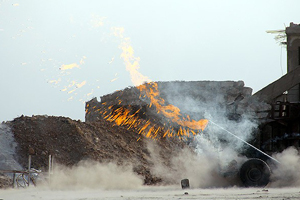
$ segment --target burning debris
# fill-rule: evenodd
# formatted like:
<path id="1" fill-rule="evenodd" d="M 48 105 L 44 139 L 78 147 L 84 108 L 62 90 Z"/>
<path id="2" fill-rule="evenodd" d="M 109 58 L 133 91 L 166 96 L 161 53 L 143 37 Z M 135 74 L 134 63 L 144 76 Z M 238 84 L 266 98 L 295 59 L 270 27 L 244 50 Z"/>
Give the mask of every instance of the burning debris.
<path id="1" fill-rule="evenodd" d="M 243 82 L 216 82 L 200 81 L 198 82 L 168 82 L 146 83 L 137 87 L 127 88 L 122 91 L 118 91 L 112 94 L 101 97 L 101 103 L 94 99 L 86 103 L 86 121 L 96 121 L 100 119 L 105 119 L 119 126 L 125 126 L 129 129 L 135 129 L 140 134 L 150 138 L 158 139 L 166 137 L 175 137 L 186 140 L 188 144 L 192 144 L 198 150 L 203 151 L 203 147 L 194 139 L 205 131 L 203 138 L 211 143 L 210 151 L 214 148 L 219 152 L 214 155 L 216 160 L 221 155 L 220 148 L 222 152 L 229 147 L 234 150 L 223 164 L 221 171 L 225 170 L 224 174 L 230 174 L 239 175 L 242 181 L 245 186 L 264 186 L 269 183 L 270 173 L 270 168 L 266 161 L 269 160 L 279 163 L 274 157 L 260 150 L 261 143 L 252 145 L 246 141 L 260 140 L 259 135 L 253 135 L 258 126 L 258 120 L 267 119 L 272 107 L 251 97 L 251 88 L 245 88 Z M 231 163 L 236 163 L 233 171 L 226 169 Z M 206 128 L 209 120 L 213 126 Z M 159 135 L 157 131 L 162 131 L 164 135 Z M 242 155 L 245 157 L 241 159 L 237 158 Z M 253 159 L 247 160 L 246 156 Z M 189 138 L 193 138 L 192 142 Z"/>
<path id="2" fill-rule="evenodd" d="M 243 82 L 233 82 L 228 81 L 220 82 L 207 81 L 181 82 L 177 82 L 153 82 L 115 92 L 115 93 L 101 97 L 101 102 L 98 102 L 95 98 L 86 103 L 86 121 L 97 121 L 97 119 L 103 118 L 114 122 L 118 125 L 125 125 L 129 128 L 139 128 L 138 132 L 148 137 L 157 138 L 157 131 L 161 129 L 164 133 L 162 137 L 172 137 L 176 136 L 181 138 L 185 137 L 194 136 L 199 133 L 203 132 L 209 120 L 204 117 L 209 109 L 217 109 L 225 111 L 229 115 L 233 109 L 235 114 L 239 116 L 238 112 L 241 112 L 241 104 L 244 109 L 248 108 L 249 114 L 251 109 L 254 114 L 253 108 L 247 107 L 249 103 L 247 97 L 251 96 L 252 89 L 244 87 Z M 237 97 L 246 97 L 244 101 L 239 100 L 239 106 L 236 101 Z M 142 122 L 140 119 L 144 119 Z"/>

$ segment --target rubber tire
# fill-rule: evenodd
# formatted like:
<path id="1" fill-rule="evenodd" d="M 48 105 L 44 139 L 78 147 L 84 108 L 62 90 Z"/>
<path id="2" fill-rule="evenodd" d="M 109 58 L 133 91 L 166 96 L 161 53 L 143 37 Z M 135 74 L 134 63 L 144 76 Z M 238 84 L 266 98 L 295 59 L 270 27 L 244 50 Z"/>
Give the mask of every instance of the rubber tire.
<path id="1" fill-rule="evenodd" d="M 264 161 L 259 159 L 254 158 L 246 161 L 241 167 L 239 172 L 240 178 L 245 187 L 263 187 L 267 185 L 269 183 L 270 179 L 271 171 L 269 166 Z"/>

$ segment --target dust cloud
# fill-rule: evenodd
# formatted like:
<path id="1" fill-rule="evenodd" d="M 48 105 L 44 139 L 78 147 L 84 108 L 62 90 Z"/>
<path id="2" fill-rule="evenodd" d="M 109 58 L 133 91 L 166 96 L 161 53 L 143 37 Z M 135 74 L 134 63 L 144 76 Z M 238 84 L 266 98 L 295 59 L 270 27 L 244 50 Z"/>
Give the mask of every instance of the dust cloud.
<path id="1" fill-rule="evenodd" d="M 218 87 L 220 85 L 207 81 L 205 85 L 177 83 L 171 84 L 164 87 L 162 92 L 167 102 L 178 107 L 183 114 L 186 114 L 195 120 L 208 119 L 208 124 L 204 131 L 195 136 L 191 135 L 187 140 L 188 145 L 194 150 L 185 150 L 171 154 L 170 163 L 163 163 L 158 147 L 153 147 L 153 144 L 148 145 L 149 151 L 151 152 L 154 165 L 151 170 L 158 176 L 162 177 L 167 183 L 178 184 L 181 179 L 188 178 L 192 187 L 199 187 L 203 188 L 239 186 L 241 183 L 237 178 L 240 167 L 247 158 L 243 154 L 249 147 L 245 141 L 249 141 L 255 137 L 255 132 L 259 123 L 255 120 L 254 111 L 248 102 L 247 95 L 252 95 L 248 93 L 243 94 L 243 91 L 239 91 L 244 86 L 244 82 L 222 82 L 225 87 Z M 171 169 L 165 166 L 169 164 Z M 234 83 L 236 88 L 233 89 Z"/>
<path id="2" fill-rule="evenodd" d="M 47 180 L 41 183 L 39 187 L 50 187 L 50 189 L 70 190 L 85 189 L 101 189 L 110 190 L 119 189 L 123 190 L 130 189 L 137 189 L 143 185 L 143 178 L 134 173 L 131 165 L 125 165 L 121 166 L 114 163 L 101 163 L 94 161 L 81 161 L 78 165 L 71 167 L 59 166 L 55 165 L 54 171 L 50 178 L 50 185 Z"/>
<path id="3" fill-rule="evenodd" d="M 300 185 L 300 155 L 299 150 L 298 150 L 294 147 L 289 147 L 281 153 L 276 154 L 272 156 L 277 159 L 280 163 L 273 167 L 272 171 L 271 180 L 271 187 L 299 187 Z"/>
<path id="4" fill-rule="evenodd" d="M 166 159 L 162 159 L 160 154 L 159 149 L 154 143 L 148 143 L 147 147 L 151 154 L 151 160 L 153 164 L 151 171 L 153 174 L 163 179 L 163 185 L 176 185 L 180 186 L 180 181 L 183 179 L 188 178 L 190 183 L 190 188 L 200 188 L 223 187 L 227 187 L 232 185 L 228 179 L 226 179 L 219 173 L 220 167 L 219 158 L 215 157 L 208 154 L 198 154 L 192 150 L 188 148 L 183 149 L 173 155 L 169 155 L 170 157 L 170 163 L 164 163 Z"/>
<path id="5" fill-rule="evenodd" d="M 154 143 L 148 142 L 147 147 L 151 154 L 151 160 L 153 163 L 151 170 L 152 173 L 162 178 L 165 185 L 180 185 L 180 180 L 187 178 L 189 179 L 191 188 L 224 188 L 238 186 L 242 186 L 238 174 L 240 166 L 248 159 L 244 156 L 240 156 L 233 150 L 229 148 L 223 149 L 219 151 L 213 148 L 209 142 L 198 139 L 198 146 L 196 146 L 194 150 L 187 148 L 180 150 L 173 155 L 169 155 L 170 159 L 170 163 L 165 163 L 165 159 L 163 159 L 158 146 Z M 279 161 L 279 164 L 269 163 L 272 170 L 270 184 L 266 187 L 271 188 L 283 188 L 300 187 L 300 172 L 299 168 L 300 164 L 300 151 L 292 146 L 283 151 L 284 152 L 274 154 L 273 157 Z M 229 165 L 232 160 L 236 161 L 236 173 L 231 174 L 232 176 L 224 176 Z"/>
<path id="6" fill-rule="evenodd" d="M 13 132 L 11 131 L 10 127 L 3 123 L 1 123 L 0 126 L 0 169 L 11 170 L 15 169 L 20 170 L 22 169 L 21 165 L 19 164 L 15 158 L 16 157 L 16 153 L 15 150 L 17 146 L 17 144 L 14 138 Z"/>

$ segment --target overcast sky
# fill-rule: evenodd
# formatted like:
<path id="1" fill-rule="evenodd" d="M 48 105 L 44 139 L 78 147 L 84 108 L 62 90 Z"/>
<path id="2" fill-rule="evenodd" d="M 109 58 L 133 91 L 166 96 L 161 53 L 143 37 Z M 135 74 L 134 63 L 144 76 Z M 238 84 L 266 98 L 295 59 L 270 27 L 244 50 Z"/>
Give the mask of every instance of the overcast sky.
<path id="1" fill-rule="evenodd" d="M 95 1 L 63 0 L 40 0 L 22 1 L 0 0 L 0 84 L 1 90 L 0 106 L 1 110 L 0 121 L 7 121 L 22 115 L 46 115 L 63 116 L 84 121 L 84 102 L 94 97 L 98 97 L 133 85 L 121 55 L 120 45 L 125 38 L 134 50 L 134 56 L 139 59 L 140 72 L 154 81 L 169 81 L 180 80 L 184 81 L 213 80 L 219 81 L 228 80 L 243 80 L 246 86 L 253 88 L 254 92 L 259 90 L 282 76 L 286 71 L 286 49 L 281 47 L 274 39 L 274 35 L 265 32 L 269 30 L 285 29 L 291 22 L 300 23 L 300 0 L 253 0 L 249 1 L 237 0 L 183 0 L 179 1 L 171 0 L 118 0 Z M 122 34 L 116 34 L 116 30 L 123 30 Z"/>

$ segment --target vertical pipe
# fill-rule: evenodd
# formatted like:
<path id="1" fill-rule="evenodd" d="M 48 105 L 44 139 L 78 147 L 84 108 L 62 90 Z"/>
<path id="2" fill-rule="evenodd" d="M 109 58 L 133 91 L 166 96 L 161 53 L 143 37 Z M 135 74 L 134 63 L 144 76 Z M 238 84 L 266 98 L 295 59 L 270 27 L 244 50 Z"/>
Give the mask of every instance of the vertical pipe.
<path id="1" fill-rule="evenodd" d="M 16 173 L 14 171 L 13 176 L 13 183 L 12 187 L 15 188 L 15 175 Z"/>
<path id="2" fill-rule="evenodd" d="M 48 169 L 48 181 L 50 185 L 50 176 L 51 170 L 52 160 L 51 162 L 52 158 L 51 160 L 51 155 L 49 155 Z"/>
<path id="3" fill-rule="evenodd" d="M 29 155 L 28 160 L 28 187 L 30 184 L 30 177 L 31 163 L 31 155 Z"/>
<path id="4" fill-rule="evenodd" d="M 51 172 L 53 175 L 54 165 L 54 155 L 51 160 L 52 161 L 51 166 Z"/>

